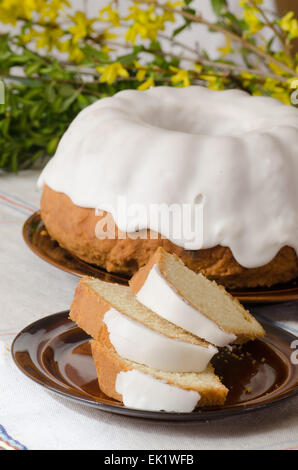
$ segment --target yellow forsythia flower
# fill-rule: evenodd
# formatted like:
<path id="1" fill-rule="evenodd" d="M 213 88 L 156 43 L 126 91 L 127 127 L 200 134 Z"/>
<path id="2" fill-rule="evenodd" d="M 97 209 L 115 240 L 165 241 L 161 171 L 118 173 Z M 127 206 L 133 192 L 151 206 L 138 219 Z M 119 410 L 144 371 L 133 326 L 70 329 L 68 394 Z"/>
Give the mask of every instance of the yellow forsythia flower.
<path id="1" fill-rule="evenodd" d="M 138 71 L 136 75 L 137 80 L 141 82 L 142 81 L 143 81 L 146 75 L 146 71 L 145 69 L 142 69 L 138 70 Z"/>
<path id="2" fill-rule="evenodd" d="M 86 16 L 84 12 L 78 11 L 77 11 L 74 16 L 70 17 L 75 24 L 69 28 L 69 32 L 73 35 L 73 42 L 77 43 L 80 39 L 85 37 L 92 33 L 93 31 L 92 24 L 97 20 L 93 19 L 89 20 Z"/>
<path id="3" fill-rule="evenodd" d="M 52 28 L 48 30 L 46 28 L 44 31 L 36 33 L 35 34 L 37 40 L 36 43 L 36 47 L 39 48 L 45 48 L 49 51 L 50 51 L 59 44 L 59 39 L 64 35 L 63 31 L 59 28 Z"/>
<path id="4" fill-rule="evenodd" d="M 68 53 L 69 59 L 72 62 L 79 63 L 83 60 L 84 56 L 84 55 L 78 46 L 74 44 L 71 40 L 66 40 L 68 41 L 61 42 L 57 44 L 57 47 L 59 51 Z"/>
<path id="5" fill-rule="evenodd" d="M 206 75 L 202 75 L 200 78 L 206 81 L 208 85 L 208 89 L 209 88 L 213 90 L 223 90 L 225 89 L 223 80 L 216 76 Z"/>
<path id="6" fill-rule="evenodd" d="M 286 64 L 289 68 L 292 68 L 292 64 L 293 65 L 289 56 L 282 51 L 280 51 L 276 53 L 275 52 L 274 56 L 276 59 L 282 63 Z M 281 68 L 275 63 L 271 62 L 269 62 L 268 65 L 271 70 L 277 75 L 281 75 L 281 76 L 285 74 L 285 71 Z"/>
<path id="7" fill-rule="evenodd" d="M 39 11 L 40 7 L 35 0 L 26 0 L 22 1 L 16 0 L 3 0 L 0 4 L 0 18 L 2 23 L 15 25 L 19 18 L 31 19 L 33 11 L 38 8 Z"/>
<path id="8" fill-rule="evenodd" d="M 137 72 L 136 77 L 138 81 L 142 82 L 144 79 L 146 75 L 147 71 L 147 67 L 143 66 L 136 61 L 135 60 L 134 65 L 137 70 Z"/>
<path id="9" fill-rule="evenodd" d="M 39 14 L 41 19 L 46 19 L 50 21 L 55 20 L 58 15 L 58 11 L 63 9 L 63 5 L 70 6 L 68 0 L 53 0 L 49 1 L 45 0 L 2 0 L 0 3 L 0 20 L 2 23 L 15 25 L 18 19 L 32 19 L 32 13 Z"/>
<path id="10" fill-rule="evenodd" d="M 120 22 L 119 15 L 118 11 L 112 8 L 111 5 L 107 5 L 107 6 L 101 9 L 99 13 L 99 20 L 103 22 L 108 22 L 112 23 L 113 26 L 120 26 Z"/>
<path id="11" fill-rule="evenodd" d="M 177 67 L 170 66 L 170 70 L 177 73 L 171 77 L 171 81 L 173 84 L 182 83 L 180 86 L 186 87 L 190 85 L 189 72 L 186 70 L 177 68 Z"/>
<path id="12" fill-rule="evenodd" d="M 138 87 L 138 90 L 145 90 L 151 87 L 155 86 L 154 82 L 152 78 L 148 78 L 147 80 Z"/>
<path id="13" fill-rule="evenodd" d="M 111 85 L 116 80 L 118 76 L 126 78 L 130 76 L 129 75 L 128 71 L 124 68 L 120 62 L 116 62 L 103 67 L 102 66 L 96 67 L 96 70 L 100 72 L 101 74 L 100 81 L 101 83 L 106 82 Z"/>
<path id="14" fill-rule="evenodd" d="M 255 8 L 251 7 L 247 8 L 246 7 L 243 14 L 243 18 L 249 27 L 249 34 L 254 34 L 261 30 L 264 26 L 264 25 L 260 20 L 258 17 L 258 12 Z"/>
<path id="15" fill-rule="evenodd" d="M 280 83 L 275 80 L 271 78 L 267 78 L 263 86 L 265 91 L 269 92 L 272 97 L 277 99 L 287 105 L 291 105 L 291 101 L 290 96 L 287 90 L 281 86 L 280 87 Z"/>
<path id="16" fill-rule="evenodd" d="M 59 11 L 64 11 L 64 6 L 70 7 L 72 5 L 67 1 L 69 0 L 53 0 L 49 2 L 43 0 L 44 6 L 41 11 L 41 19 L 45 19 L 48 21 L 52 22 L 56 20 L 59 15 Z"/>
<path id="17" fill-rule="evenodd" d="M 290 79 L 289 82 L 289 84 L 291 89 L 297 89 L 298 87 L 298 77 L 294 79 Z"/>
<path id="18" fill-rule="evenodd" d="M 200 64 L 195 64 L 194 67 L 195 72 L 199 74 L 202 72 L 203 68 L 204 67 Z"/>
<path id="19" fill-rule="evenodd" d="M 298 38 L 298 21 L 294 16 L 294 12 L 290 10 L 284 17 L 279 20 L 279 24 L 282 30 L 286 32 L 288 32 L 292 39 L 297 38 Z"/>
<path id="20" fill-rule="evenodd" d="M 224 47 L 220 47 L 219 46 L 218 51 L 221 52 L 221 56 L 224 57 L 233 51 L 231 44 L 231 39 L 228 37 L 226 37 L 226 46 Z"/>
<path id="21" fill-rule="evenodd" d="M 165 30 L 165 23 L 168 21 L 173 21 L 175 20 L 174 16 L 172 12 L 165 11 L 162 15 L 157 15 L 155 11 L 155 6 L 151 6 L 147 9 L 143 9 L 136 5 L 129 7 L 130 14 L 125 18 L 125 21 L 133 20 L 133 23 L 128 29 L 125 36 L 126 40 L 132 42 L 130 43 L 135 44 L 137 36 L 139 36 L 143 39 L 155 40 L 159 31 Z"/>

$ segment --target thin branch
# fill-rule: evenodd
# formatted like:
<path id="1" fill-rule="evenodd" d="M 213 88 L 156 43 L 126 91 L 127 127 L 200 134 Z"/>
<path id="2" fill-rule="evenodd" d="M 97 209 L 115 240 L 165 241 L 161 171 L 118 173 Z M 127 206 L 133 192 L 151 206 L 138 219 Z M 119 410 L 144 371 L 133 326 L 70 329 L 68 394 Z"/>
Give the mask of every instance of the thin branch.
<path id="1" fill-rule="evenodd" d="M 264 21 L 266 26 L 269 27 L 278 38 L 283 45 L 286 53 L 292 61 L 293 57 L 292 57 L 290 44 L 286 41 L 286 39 L 276 26 L 268 17 L 265 11 L 256 4 L 249 0 L 250 5 L 254 7 L 259 13 L 262 17 Z"/>

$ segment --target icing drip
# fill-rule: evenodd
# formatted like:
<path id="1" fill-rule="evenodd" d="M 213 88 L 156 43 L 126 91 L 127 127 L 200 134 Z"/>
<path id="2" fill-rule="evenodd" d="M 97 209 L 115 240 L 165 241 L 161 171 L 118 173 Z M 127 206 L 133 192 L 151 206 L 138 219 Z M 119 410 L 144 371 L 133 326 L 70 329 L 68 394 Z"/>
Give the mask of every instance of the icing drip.
<path id="1" fill-rule="evenodd" d="M 199 393 L 191 390 L 186 390 L 166 383 L 148 374 L 143 373 L 134 369 L 126 372 L 121 372 L 117 375 L 115 389 L 122 397 L 123 402 L 126 407 L 137 409 L 141 409 L 155 411 L 178 412 L 192 412 L 201 398 Z"/>

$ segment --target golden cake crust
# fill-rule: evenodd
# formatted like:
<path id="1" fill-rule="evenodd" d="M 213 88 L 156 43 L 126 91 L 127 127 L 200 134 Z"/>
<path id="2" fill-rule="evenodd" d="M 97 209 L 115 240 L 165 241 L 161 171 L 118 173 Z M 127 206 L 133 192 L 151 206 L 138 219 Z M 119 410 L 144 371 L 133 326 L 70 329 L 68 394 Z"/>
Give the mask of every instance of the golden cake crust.
<path id="1" fill-rule="evenodd" d="M 94 339 L 101 342 L 106 348 L 116 350 L 110 341 L 109 334 L 107 327 L 103 320 L 106 312 L 110 309 L 110 305 L 106 302 L 92 290 L 84 280 L 81 280 L 76 289 L 75 295 L 71 306 L 69 318 Z"/>
<path id="2" fill-rule="evenodd" d="M 261 286 L 271 286 L 275 284 L 287 282 L 298 277 L 298 260 L 295 250 L 290 247 L 283 247 L 272 261 L 264 266 L 252 269 L 244 268 L 235 260 L 230 249 L 226 247 L 218 246 L 209 249 L 197 250 L 186 250 L 159 236 L 154 239 L 133 239 L 129 238 L 119 239 L 117 229 L 115 239 L 97 239 L 96 234 L 96 226 L 100 219 L 107 216 L 112 220 L 111 214 L 104 213 L 100 216 L 96 215 L 94 209 L 83 208 L 75 205 L 67 195 L 55 191 L 45 185 L 41 200 L 41 216 L 50 236 L 64 248 L 82 260 L 100 266 L 111 272 L 132 275 L 145 264 L 160 245 L 167 251 L 175 254 L 182 259 L 186 266 L 196 272 L 201 272 L 207 277 L 229 288 L 237 289 Z"/>

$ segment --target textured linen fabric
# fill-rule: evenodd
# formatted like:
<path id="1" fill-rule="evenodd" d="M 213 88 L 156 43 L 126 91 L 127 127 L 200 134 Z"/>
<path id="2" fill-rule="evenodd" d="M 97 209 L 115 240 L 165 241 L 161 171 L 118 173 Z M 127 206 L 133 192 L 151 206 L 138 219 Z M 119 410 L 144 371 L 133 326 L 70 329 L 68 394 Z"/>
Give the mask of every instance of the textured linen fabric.
<path id="1" fill-rule="evenodd" d="M 0 175 L 0 295 L 1 301 L 0 324 L 0 428 L 3 432 L 4 437 L 8 435 L 15 443 L 15 447 L 22 446 L 28 449 L 110 449 L 114 450 L 129 449 L 183 450 L 206 449 L 291 449 L 298 448 L 298 398 L 293 398 L 274 408 L 242 416 L 227 418 L 215 422 L 195 423 L 163 423 L 129 418 L 102 412 L 86 407 L 56 396 L 31 381 L 18 370 L 11 359 L 10 346 L 16 333 L 30 323 L 44 316 L 69 308 L 78 279 L 45 263 L 29 250 L 22 239 L 22 227 L 24 222 L 39 206 L 40 193 L 36 186 L 38 171 L 29 171 L 17 175 Z M 281 309 L 278 305 L 268 308 L 264 315 L 298 336 L 298 303 L 288 303 Z"/>

